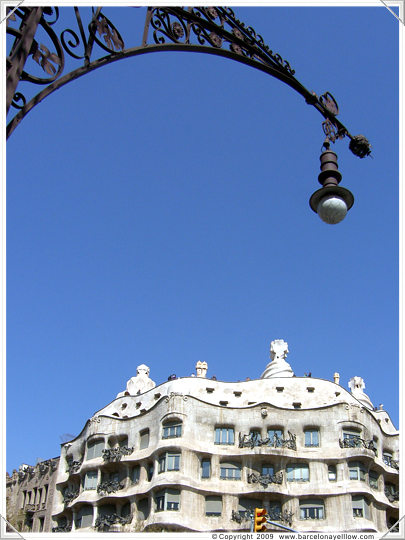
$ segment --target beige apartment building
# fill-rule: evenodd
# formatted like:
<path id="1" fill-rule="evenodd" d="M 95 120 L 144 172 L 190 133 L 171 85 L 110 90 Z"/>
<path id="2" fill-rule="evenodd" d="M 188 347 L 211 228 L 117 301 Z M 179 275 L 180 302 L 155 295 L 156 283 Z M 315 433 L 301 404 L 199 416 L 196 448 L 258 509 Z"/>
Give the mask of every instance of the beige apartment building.
<path id="1" fill-rule="evenodd" d="M 383 406 L 376 408 L 365 393 L 363 380 L 356 376 L 349 381 L 349 391 L 341 385 L 336 372 L 331 381 L 310 377 L 296 377 L 286 359 L 289 347 L 282 339 L 271 343 L 271 360 L 259 379 L 236 382 L 223 382 L 207 377 L 207 363 L 198 361 L 196 376 L 173 378 L 158 386 L 149 378 L 149 367 L 142 365 L 137 367 L 137 376 L 129 380 L 125 390 L 87 421 L 81 433 L 62 447 L 51 504 L 51 523 L 42 526 L 55 531 L 249 531 L 251 524 L 251 512 L 256 507 L 266 507 L 269 518 L 268 530 L 281 531 L 283 526 L 298 531 L 355 531 L 386 532 L 399 518 L 399 468 L 398 461 L 399 435 Z M 19 501 L 23 508 L 28 504 L 26 498 Z"/>

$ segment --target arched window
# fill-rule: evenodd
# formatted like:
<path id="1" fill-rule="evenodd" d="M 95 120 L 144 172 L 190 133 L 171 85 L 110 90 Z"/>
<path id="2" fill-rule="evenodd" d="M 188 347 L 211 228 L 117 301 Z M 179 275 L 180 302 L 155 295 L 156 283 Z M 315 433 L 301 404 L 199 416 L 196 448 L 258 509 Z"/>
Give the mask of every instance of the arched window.
<path id="1" fill-rule="evenodd" d="M 163 425 L 162 438 L 164 439 L 181 437 L 182 435 L 182 421 L 178 419 L 172 419 L 174 420 L 169 420 L 164 422 Z"/>
<path id="2" fill-rule="evenodd" d="M 366 476 L 367 472 L 364 464 L 360 462 L 354 461 L 353 462 L 349 462 L 348 467 L 349 465 L 349 479 L 352 480 L 357 480 L 366 481 Z"/>
<path id="3" fill-rule="evenodd" d="M 76 528 L 80 528 L 91 527 L 93 522 L 93 507 L 89 505 L 88 505 L 81 507 L 81 508 L 78 513 L 76 519 Z"/>
<path id="4" fill-rule="evenodd" d="M 292 464 L 288 465 L 286 470 L 287 474 L 287 482 L 302 482 L 309 481 L 309 468 L 307 464 L 301 463 L 296 464 Z"/>
<path id="5" fill-rule="evenodd" d="M 284 434 L 283 433 L 283 429 L 279 427 L 272 427 L 268 429 L 268 438 L 269 440 L 268 445 L 272 447 L 281 447 L 283 439 Z"/>
<path id="6" fill-rule="evenodd" d="M 241 480 L 241 467 L 239 464 L 233 463 L 221 463 L 220 466 L 220 479 L 227 480 Z"/>
<path id="7" fill-rule="evenodd" d="M 324 519 L 325 515 L 324 508 L 324 504 L 323 500 L 313 499 L 309 499 L 300 501 L 300 519 Z"/>
<path id="8" fill-rule="evenodd" d="M 178 471 L 180 468 L 180 460 L 181 452 L 166 452 L 159 457 L 158 464 L 158 473 L 170 471 Z"/>
<path id="9" fill-rule="evenodd" d="M 102 456 L 102 452 L 105 448 L 105 444 L 104 440 L 100 439 L 96 440 L 88 441 L 87 446 L 87 460 L 93 459 Z"/>
<path id="10" fill-rule="evenodd" d="M 206 496 L 205 499 L 205 512 L 206 516 L 220 516 L 222 513 L 222 497 L 220 496 Z"/>
<path id="11" fill-rule="evenodd" d="M 149 429 L 145 429 L 140 432 L 140 449 L 144 449 L 148 447 L 149 445 L 149 440 L 150 436 L 149 433 Z"/>
<path id="12" fill-rule="evenodd" d="M 353 518 L 364 518 L 369 519 L 370 517 L 369 503 L 367 499 L 363 496 L 353 495 L 352 500 Z"/>

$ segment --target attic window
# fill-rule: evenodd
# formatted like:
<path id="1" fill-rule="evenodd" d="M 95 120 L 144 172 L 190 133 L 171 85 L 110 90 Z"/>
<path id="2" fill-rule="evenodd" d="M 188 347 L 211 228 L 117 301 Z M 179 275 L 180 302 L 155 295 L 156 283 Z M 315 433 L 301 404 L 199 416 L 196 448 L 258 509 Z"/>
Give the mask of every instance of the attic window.
<path id="1" fill-rule="evenodd" d="M 127 403 L 123 403 L 121 406 L 122 411 L 123 410 L 127 407 Z"/>
<path id="2" fill-rule="evenodd" d="M 156 393 L 154 396 L 155 399 L 158 399 L 161 395 L 161 393 Z"/>
<path id="3" fill-rule="evenodd" d="M 139 408 L 141 406 L 141 402 L 137 402 L 136 404 L 136 408 Z"/>
<path id="4" fill-rule="evenodd" d="M 119 414 L 115 412 L 116 413 L 111 414 L 114 415 L 112 416 L 119 417 Z"/>
<path id="5" fill-rule="evenodd" d="M 255 401 L 250 401 L 249 400 L 248 405 L 252 405 L 256 403 Z"/>
<path id="6" fill-rule="evenodd" d="M 283 392 L 284 388 L 285 387 L 276 387 L 277 392 Z"/>
<path id="7" fill-rule="evenodd" d="M 301 408 L 301 403 L 299 402 L 293 402 L 293 406 L 296 410 L 297 409 Z"/>
<path id="8" fill-rule="evenodd" d="M 142 413 L 142 414 L 148 411 L 144 408 L 139 411 Z"/>
<path id="9" fill-rule="evenodd" d="M 226 406 L 228 405 L 228 401 L 220 401 L 219 403 L 221 404 L 219 405 Z"/>
<path id="10" fill-rule="evenodd" d="M 338 397 L 340 394 L 340 392 L 335 392 L 336 397 Z"/>
<path id="11" fill-rule="evenodd" d="M 315 389 L 314 387 L 307 387 L 307 391 L 310 393 L 313 393 Z"/>
<path id="12" fill-rule="evenodd" d="M 214 388 L 208 387 L 206 387 L 207 394 L 208 393 L 212 393 L 214 392 Z"/>
<path id="13" fill-rule="evenodd" d="M 236 397 L 240 397 L 242 393 L 241 391 L 235 391 L 233 392 Z"/>

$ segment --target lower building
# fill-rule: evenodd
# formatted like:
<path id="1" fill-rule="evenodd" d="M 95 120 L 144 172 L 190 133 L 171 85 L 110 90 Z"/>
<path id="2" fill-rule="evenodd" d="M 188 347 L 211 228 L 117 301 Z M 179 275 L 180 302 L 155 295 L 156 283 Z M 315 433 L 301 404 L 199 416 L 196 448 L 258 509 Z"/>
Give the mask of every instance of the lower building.
<path id="1" fill-rule="evenodd" d="M 40 462 L 33 466 L 24 464 L 19 467 L 19 471 L 14 470 L 11 476 L 7 474 L 6 481 L 6 498 L 7 510 L 8 530 L 11 532 L 13 528 L 20 532 L 43 532 L 52 530 L 52 520 L 51 513 L 58 467 L 59 463 L 59 457 Z"/>
<path id="2" fill-rule="evenodd" d="M 125 390 L 87 421 L 81 433 L 62 447 L 52 500 L 52 521 L 49 531 L 249 531 L 254 508 L 265 508 L 268 513 L 267 529 L 281 532 L 283 527 L 302 532 L 316 531 L 385 532 L 399 520 L 398 487 L 399 466 L 398 461 L 399 435 L 383 407 L 375 408 L 364 391 L 364 381 L 358 376 L 349 381 L 350 392 L 341 386 L 337 372 L 332 381 L 310 377 L 296 377 L 286 359 L 289 347 L 282 339 L 271 343 L 271 360 L 259 379 L 236 382 L 223 382 L 208 378 L 206 362 L 198 362 L 196 376 L 177 378 L 173 374 L 168 381 L 158 386 L 149 378 L 149 367 L 142 365 L 137 367 L 137 376 L 129 380 Z"/>

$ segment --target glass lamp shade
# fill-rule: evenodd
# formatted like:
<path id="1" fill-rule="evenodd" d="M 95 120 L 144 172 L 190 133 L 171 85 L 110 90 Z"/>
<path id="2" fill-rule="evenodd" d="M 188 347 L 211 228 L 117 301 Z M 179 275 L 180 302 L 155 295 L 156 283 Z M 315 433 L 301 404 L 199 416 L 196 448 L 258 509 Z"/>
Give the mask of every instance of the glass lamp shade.
<path id="1" fill-rule="evenodd" d="M 325 223 L 332 224 L 336 224 L 342 221 L 345 217 L 347 213 L 348 209 L 346 202 L 342 198 L 335 194 L 332 193 L 322 198 L 319 202 L 316 210 L 319 216 Z"/>

